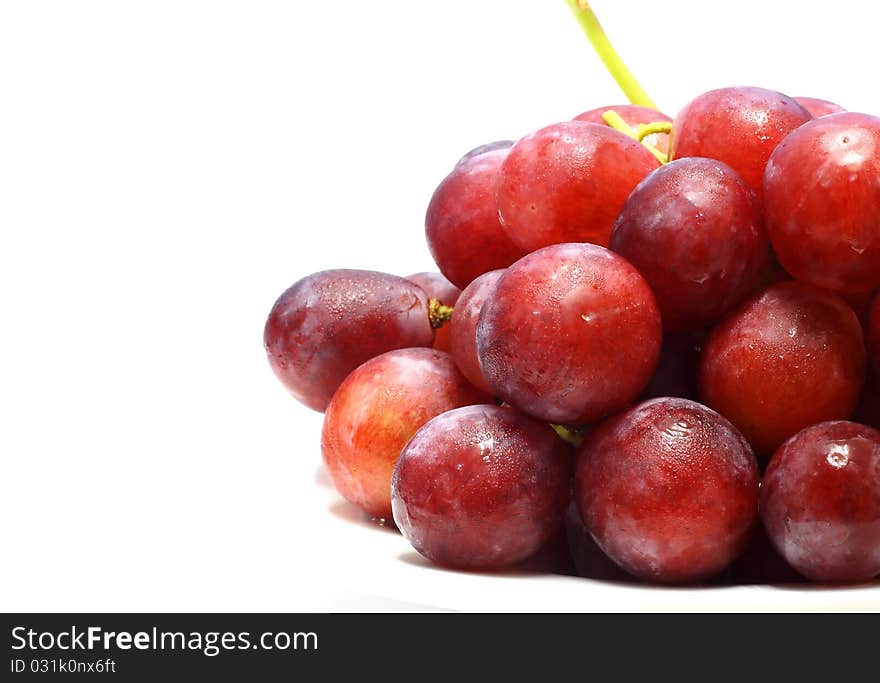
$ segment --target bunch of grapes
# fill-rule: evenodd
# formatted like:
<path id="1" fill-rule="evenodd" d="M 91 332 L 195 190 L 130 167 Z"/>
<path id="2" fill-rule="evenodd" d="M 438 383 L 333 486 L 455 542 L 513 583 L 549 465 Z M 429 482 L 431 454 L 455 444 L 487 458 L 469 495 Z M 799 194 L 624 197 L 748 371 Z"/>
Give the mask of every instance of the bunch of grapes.
<path id="1" fill-rule="evenodd" d="M 752 566 L 751 580 L 772 581 L 786 570 L 822 582 L 865 581 L 880 575 L 880 387 L 872 374 L 880 364 L 880 222 L 880 117 L 847 112 L 829 102 L 752 87 L 732 87 L 700 94 L 672 120 L 638 95 L 635 104 L 600 107 L 511 141 L 490 143 L 465 154 L 435 190 L 426 214 L 426 241 L 440 272 L 405 277 L 359 270 L 326 270 L 301 279 L 279 297 L 266 322 L 264 340 L 272 369 L 296 399 L 325 414 L 321 444 L 324 460 L 339 493 L 372 516 L 393 521 L 418 552 L 441 566 L 493 569 L 530 559 L 567 525 L 575 560 L 591 553 L 633 577 L 665 583 L 700 582 L 735 567 Z M 586 4 L 571 3 L 586 29 L 598 26 Z"/>

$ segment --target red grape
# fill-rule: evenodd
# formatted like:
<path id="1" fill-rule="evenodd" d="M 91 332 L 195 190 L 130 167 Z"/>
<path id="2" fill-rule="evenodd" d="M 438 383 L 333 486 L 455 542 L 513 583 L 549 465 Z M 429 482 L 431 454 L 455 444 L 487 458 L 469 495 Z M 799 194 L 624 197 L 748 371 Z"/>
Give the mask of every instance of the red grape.
<path id="1" fill-rule="evenodd" d="M 426 293 L 429 299 L 436 299 L 446 306 L 454 307 L 462 291 L 448 281 L 440 272 L 420 272 L 406 277 L 406 279 L 420 286 Z M 450 324 L 448 323 L 436 329 L 433 348 L 444 351 L 450 352 Z"/>
<path id="2" fill-rule="evenodd" d="M 451 353 L 460 371 L 473 385 L 488 393 L 492 393 L 479 365 L 476 341 L 476 333 L 479 316 L 485 301 L 493 291 L 496 283 L 505 270 L 496 270 L 484 274 L 473 281 L 463 292 L 449 325 L 450 331 Z"/>
<path id="3" fill-rule="evenodd" d="M 765 165 L 776 146 L 787 134 L 812 118 L 808 112 L 790 97 L 774 91 L 751 87 L 736 87 L 715 90 L 702 94 L 690 102 L 674 120 L 671 145 L 673 158 L 692 157 L 705 157 L 723 161 L 735 170 L 760 196 Z"/>
<path id="4" fill-rule="evenodd" d="M 820 117 L 837 113 L 841 113 L 847 111 L 842 107 L 827 100 L 809 97 L 794 97 L 793 99 L 805 109 L 814 117 Z"/>
<path id="5" fill-rule="evenodd" d="M 264 328 L 264 344 L 272 370 L 294 397 L 309 407 L 319 411 L 324 410 L 336 389 L 350 372 L 367 360 L 392 349 L 433 345 L 434 335 L 428 316 L 428 298 L 420 286 L 399 277 L 377 272 L 358 270 L 329 270 L 316 273 L 301 279 L 285 291 L 274 304 Z"/>
<path id="6" fill-rule="evenodd" d="M 769 235 L 780 262 L 796 278 L 828 289 L 849 292 L 868 292 L 880 286 L 880 136 L 880 118 L 854 113 L 842 113 L 816 119 L 788 136 L 774 151 L 767 166 L 764 183 L 765 213 Z"/>
<path id="7" fill-rule="evenodd" d="M 642 144 L 607 126 L 574 121 L 551 125 L 523 138 L 514 145 L 501 168 L 496 193 L 497 207 L 505 232 L 518 247 L 528 252 L 553 244 L 568 242 L 589 242 L 607 246 L 614 221 L 627 196 L 644 177 L 660 164 Z"/>
<path id="8" fill-rule="evenodd" d="M 509 151 L 502 148 L 463 159 L 441 183 L 435 191 L 428 208 L 425 221 L 426 237 L 433 258 L 444 275 L 459 288 L 463 288 L 482 273 L 508 266 L 525 253 L 513 244 L 502 228 L 496 207 L 494 193 L 499 170 Z"/>
<path id="9" fill-rule="evenodd" d="M 489 397 L 472 387 L 458 371 L 449 355 L 433 349 L 402 349 L 386 353 L 365 363 L 349 375 L 334 395 L 326 411 L 322 434 L 322 451 L 325 464 L 338 491 L 347 499 L 373 516 L 387 518 L 391 516 L 390 487 L 393 469 L 403 447 L 414 433 L 431 418 L 453 408 L 488 401 Z"/>
<path id="10" fill-rule="evenodd" d="M 494 406 L 473 406 L 450 411 L 431 420 L 415 434 L 403 450 L 393 476 L 392 503 L 395 523 L 417 551 L 437 564 L 463 568 L 494 568 L 516 563 L 536 553 L 559 527 L 570 499 L 570 460 L 567 447 L 550 428 L 511 409 Z"/>
<path id="11" fill-rule="evenodd" d="M 850 422 L 837 421 L 814 425 L 804 430 L 788 441 L 774 454 L 763 481 L 761 500 L 763 522 L 772 542 L 792 567 L 811 580 L 837 582 L 869 580 L 880 574 L 880 431 Z"/>
<path id="12" fill-rule="evenodd" d="M 837 296 L 802 283 L 788 282 L 775 285 L 749 300 L 714 329 L 703 352 L 699 374 L 700 395 L 706 403 L 732 421 L 745 435 L 758 453 L 769 455 L 781 444 L 803 428 L 821 421 L 848 418 L 854 410 L 864 381 L 866 361 L 862 331 L 858 319 L 849 306 Z"/>
<path id="13" fill-rule="evenodd" d="M 603 117 L 607 111 L 612 110 L 618 114 L 624 122 L 635 131 L 640 124 L 647 124 L 661 122 L 672 122 L 672 118 L 652 108 L 638 105 L 628 104 L 624 105 L 613 105 L 589 110 L 577 116 L 572 120 L 607 125 Z M 665 154 L 668 152 L 669 142 L 669 136 L 666 132 L 647 136 L 644 140 Z"/>
<path id="14" fill-rule="evenodd" d="M 657 364 L 661 343 L 661 322 L 654 295 L 641 275 L 627 261 L 607 249 L 589 244 L 559 244 L 536 251 L 509 267 L 499 279 L 491 296 L 485 301 L 477 327 L 477 347 L 480 365 L 492 393 L 531 416 L 559 424 L 589 423 L 627 405 L 645 388 Z"/>
<path id="15" fill-rule="evenodd" d="M 592 431 L 578 451 L 575 469 L 576 499 L 585 525 L 602 550 L 628 572 L 645 579 L 670 583 L 697 581 L 718 573 L 732 562 L 746 546 L 758 515 L 759 472 L 754 454 L 741 434 L 724 417 L 695 402 L 674 398 L 659 398 L 638 405 L 609 419 Z"/>
<path id="16" fill-rule="evenodd" d="M 753 190 L 726 164 L 711 159 L 687 158 L 675 161 L 656 170 L 639 184 L 627 200 L 615 224 L 611 239 L 611 248 L 631 262 L 647 280 L 656 295 L 665 330 L 680 330 L 700 328 L 715 321 L 752 291 L 761 277 L 769 252 L 759 203 Z"/>

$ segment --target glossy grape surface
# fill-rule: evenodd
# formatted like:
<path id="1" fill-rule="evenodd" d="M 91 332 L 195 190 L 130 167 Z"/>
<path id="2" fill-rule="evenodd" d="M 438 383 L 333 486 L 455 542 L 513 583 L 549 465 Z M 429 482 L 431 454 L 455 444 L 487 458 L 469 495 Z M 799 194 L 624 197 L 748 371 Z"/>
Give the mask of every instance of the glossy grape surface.
<path id="1" fill-rule="evenodd" d="M 837 296 L 801 283 L 789 282 L 774 285 L 745 303 L 715 328 L 706 345 L 701 360 L 699 381 L 701 398 L 710 406 L 732 421 L 743 433 L 759 454 L 770 455 L 787 439 L 809 425 L 828 420 L 849 418 L 856 406 L 865 377 L 866 357 L 861 326 L 851 308 Z"/>
<path id="2" fill-rule="evenodd" d="M 312 409 L 323 411 L 338 387 L 350 372 L 367 360 L 392 349 L 411 347 L 430 347 L 434 341 L 434 332 L 428 319 L 428 298 L 422 288 L 405 279 L 389 274 L 359 270 L 330 270 L 319 272 L 302 279 L 285 291 L 274 304 L 264 328 L 264 344 L 272 370 L 294 397 Z"/>
<path id="3" fill-rule="evenodd" d="M 605 421 L 592 431 L 578 450 L 575 468 L 576 498 L 583 522 L 603 552 L 634 576 L 659 582 L 678 583 L 702 580 L 720 572 L 738 556 L 747 543 L 758 516 L 759 473 L 756 459 L 747 442 L 728 420 L 704 406 L 685 399 L 661 398 L 641 403 Z"/>
<path id="4" fill-rule="evenodd" d="M 493 394 L 534 417 L 558 424 L 578 424 L 592 422 L 625 406 L 643 391 L 656 367 L 661 344 L 660 316 L 653 293 L 644 279 L 627 261 L 607 249 L 589 244 L 559 244 L 534 252 L 507 269 L 483 306 L 477 328 L 477 349 L 481 369 Z"/>
<path id="5" fill-rule="evenodd" d="M 570 483 L 571 465 L 567 447 L 548 426 L 533 420 L 513 409 L 494 406 L 474 406 L 448 412 L 430 421 L 413 436 L 402 453 L 394 474 L 392 492 L 393 518 L 403 534 L 420 554 L 441 565 L 466 568 L 494 568 L 516 563 L 535 553 L 559 528 L 571 495 Z"/>
<path id="6" fill-rule="evenodd" d="M 508 154 L 508 149 L 501 148 L 476 155 L 461 161 L 441 183 L 433 194 L 426 215 L 425 223 L 426 237 L 430 251 L 439 269 L 450 282 L 462 289 L 482 273 L 508 266 L 526 253 L 513 244 L 500 224 L 494 193 L 500 168 Z"/>
<path id="7" fill-rule="evenodd" d="M 326 411 L 322 434 L 322 452 L 324 461 L 338 491 L 348 500 L 375 517 L 391 518 L 390 488 L 392 473 L 402 448 L 416 431 L 430 419 L 453 408 L 489 401 L 489 397 L 472 387 L 458 371 L 449 355 L 433 349 L 401 349 L 384 354 L 365 363 L 348 376 L 334 396 Z"/>
<path id="8" fill-rule="evenodd" d="M 481 310 L 486 299 L 491 295 L 498 280 L 505 270 L 496 270 L 482 275 L 476 279 L 464 290 L 457 305 L 452 319 L 449 323 L 450 333 L 451 353 L 460 371 L 475 386 L 490 394 L 491 390 L 480 368 L 476 342 L 477 326 Z"/>
<path id="9" fill-rule="evenodd" d="M 514 145 L 501 168 L 496 194 L 497 207 L 506 234 L 525 253 L 550 245 L 567 242 L 588 242 L 607 247 L 614 221 L 628 195 L 642 179 L 660 164 L 644 146 L 607 126 L 577 121 L 571 121 L 548 126 L 523 138 Z"/>
<path id="10" fill-rule="evenodd" d="M 699 96 L 686 105 L 674 120 L 671 145 L 672 158 L 703 157 L 719 160 L 732 167 L 760 196 L 765 166 L 772 152 L 786 135 L 813 118 L 804 108 L 791 98 L 778 92 L 754 87 L 735 87 L 710 91 Z"/>
<path id="11" fill-rule="evenodd" d="M 842 113 L 816 119 L 791 134 L 774 151 L 767 166 L 764 182 L 765 214 L 768 233 L 781 264 L 796 278 L 828 289 L 846 292 L 869 292 L 880 286 L 880 136 L 880 118 L 856 113 Z"/>
<path id="12" fill-rule="evenodd" d="M 651 285 L 661 310 L 664 329 L 676 331 L 700 328 L 712 323 L 754 290 L 760 279 L 769 255 L 767 239 L 757 195 L 730 167 L 719 161 L 700 158 L 685 158 L 670 163 L 656 170 L 637 186 L 624 205 L 612 231 L 611 248 L 631 262 Z"/>
<path id="13" fill-rule="evenodd" d="M 772 542 L 792 567 L 813 581 L 839 582 L 868 580 L 880 574 L 880 432 L 856 423 L 839 421 L 819 424 L 805 429 L 781 447 L 773 457 L 763 480 L 761 504 L 763 521 Z"/>

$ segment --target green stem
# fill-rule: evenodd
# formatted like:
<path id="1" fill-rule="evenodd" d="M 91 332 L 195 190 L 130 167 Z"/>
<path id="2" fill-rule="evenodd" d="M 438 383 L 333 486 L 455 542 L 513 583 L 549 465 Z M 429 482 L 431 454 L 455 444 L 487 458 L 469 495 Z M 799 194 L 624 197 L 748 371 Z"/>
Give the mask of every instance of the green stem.
<path id="1" fill-rule="evenodd" d="M 585 438 L 583 430 L 568 427 L 556 424 L 550 424 L 559 437 L 575 447 L 579 447 Z"/>
<path id="2" fill-rule="evenodd" d="M 639 124 L 636 130 L 636 137 L 640 142 L 646 137 L 653 134 L 667 134 L 671 133 L 672 127 L 672 123 L 670 122 L 661 121 L 647 124 Z"/>
<path id="3" fill-rule="evenodd" d="M 638 137 L 636 133 L 615 110 L 608 110 L 603 113 L 602 117 L 606 124 L 612 128 L 624 134 L 633 139 L 638 140 Z"/>
<path id="4" fill-rule="evenodd" d="M 640 133 L 642 125 L 637 130 L 633 130 L 622 118 L 619 114 L 613 110 L 608 110 L 603 113 L 602 117 L 606 124 L 618 131 L 638 141 L 659 160 L 662 165 L 668 163 L 668 159 L 667 155 L 661 152 L 655 147 L 642 139 L 643 135 Z M 654 126 L 669 125 L 671 131 L 671 124 L 661 123 L 655 124 L 650 124 L 644 127 L 647 129 Z M 658 130 L 652 132 L 667 132 Z"/>
<path id="5" fill-rule="evenodd" d="M 586 0 L 566 0 L 573 14 L 591 43 L 594 49 L 631 103 L 656 109 L 654 103 L 629 70 L 611 44 L 590 5 Z"/>

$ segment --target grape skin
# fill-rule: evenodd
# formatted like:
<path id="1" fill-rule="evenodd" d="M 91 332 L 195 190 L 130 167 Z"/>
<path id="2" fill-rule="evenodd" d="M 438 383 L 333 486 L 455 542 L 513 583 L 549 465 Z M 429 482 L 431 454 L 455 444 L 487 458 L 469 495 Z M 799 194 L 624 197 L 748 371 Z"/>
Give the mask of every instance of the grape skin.
<path id="1" fill-rule="evenodd" d="M 853 294 L 870 293 L 880 285 L 880 118 L 856 113 L 840 113 L 816 119 L 798 129 L 782 141 L 770 158 L 764 180 L 765 215 L 769 236 L 780 262 L 795 278 L 824 288 Z"/>
<path id="2" fill-rule="evenodd" d="M 559 529 L 571 496 L 571 468 L 568 448 L 547 425 L 533 420 L 513 409 L 494 406 L 472 406 L 444 413 L 425 424 L 406 445 L 394 472 L 392 487 L 392 505 L 395 523 L 417 551 L 437 564 L 462 568 L 497 568 L 517 563 L 536 553 Z"/>
<path id="3" fill-rule="evenodd" d="M 761 196 L 764 168 L 772 152 L 786 135 L 811 119 L 809 112 L 791 98 L 779 92 L 753 87 L 737 87 L 714 90 L 700 95 L 686 105 L 673 122 L 671 149 L 671 158 L 700 157 L 716 159 L 729 165 Z"/>
<path id="4" fill-rule="evenodd" d="M 425 217 L 425 233 L 430 251 L 439 269 L 450 282 L 462 289 L 482 273 L 506 267 L 524 255 L 524 251 L 513 244 L 501 226 L 495 202 L 495 188 L 499 172 L 509 150 L 502 148 L 470 157 L 460 162 L 440 184 L 433 194 Z"/>
<path id="5" fill-rule="evenodd" d="M 837 421 L 814 425 L 797 434 L 774 454 L 763 480 L 761 502 L 763 521 L 771 541 L 791 566 L 812 581 L 844 582 L 869 580 L 880 574 L 880 431 L 851 422 Z"/>
<path id="6" fill-rule="evenodd" d="M 448 354 L 432 349 L 402 349 L 392 351 L 372 359 L 350 374 L 333 397 L 326 411 L 322 432 L 322 456 L 337 490 L 347 499 L 374 517 L 388 519 L 391 515 L 390 485 L 393 470 L 402 448 L 416 431 L 432 417 L 457 407 L 490 401 L 489 397 L 469 384 L 459 372 Z"/>
<path id="7" fill-rule="evenodd" d="M 723 416 L 695 402 L 673 398 L 659 398 L 639 404 L 603 422 L 591 432 L 576 454 L 576 501 L 587 529 L 603 551 L 626 571 L 641 578 L 667 583 L 693 582 L 713 576 L 730 564 L 745 548 L 758 516 L 759 473 L 756 458 L 742 435 Z"/>
<path id="8" fill-rule="evenodd" d="M 642 144 L 607 126 L 578 121 L 570 121 L 549 126 L 523 138 L 514 145 L 501 168 L 496 191 L 496 204 L 504 229 L 510 240 L 526 253 L 557 243 L 586 242 L 607 246 L 614 221 L 628 195 L 642 179 L 659 166 L 659 162 Z"/>
<path id="9" fill-rule="evenodd" d="M 657 365 L 661 343 L 661 321 L 655 298 L 644 278 L 627 261 L 607 249 L 589 244 L 559 244 L 534 252 L 507 269 L 484 304 L 477 324 L 477 349 L 481 370 L 494 395 L 536 418 L 559 424 L 581 424 L 595 421 L 629 404 L 646 387 Z"/>
<path id="10" fill-rule="evenodd" d="M 674 161 L 655 171 L 639 184 L 624 204 L 611 236 L 611 248 L 629 260 L 647 280 L 656 295 L 666 331 L 680 331 L 698 329 L 715 322 L 756 288 L 769 256 L 768 241 L 757 196 L 732 168 L 719 161 L 694 157 Z"/>
<path id="11" fill-rule="evenodd" d="M 505 271 L 501 269 L 485 273 L 473 281 L 463 292 L 449 325 L 450 329 L 451 353 L 462 374 L 475 386 L 490 394 L 491 390 L 480 367 L 477 349 L 477 326 L 480 313 L 485 302 L 492 294 L 498 280 Z"/>
<path id="12" fill-rule="evenodd" d="M 837 295 L 797 282 L 776 284 L 747 301 L 714 329 L 702 354 L 699 375 L 700 396 L 705 403 L 729 419 L 741 430 L 758 454 L 769 456 L 786 440 L 809 425 L 828 420 L 849 418 L 856 407 L 865 377 L 866 356 L 861 326 L 852 309 Z"/>

